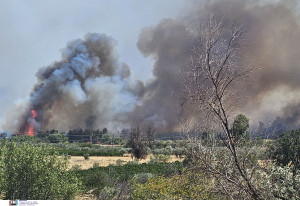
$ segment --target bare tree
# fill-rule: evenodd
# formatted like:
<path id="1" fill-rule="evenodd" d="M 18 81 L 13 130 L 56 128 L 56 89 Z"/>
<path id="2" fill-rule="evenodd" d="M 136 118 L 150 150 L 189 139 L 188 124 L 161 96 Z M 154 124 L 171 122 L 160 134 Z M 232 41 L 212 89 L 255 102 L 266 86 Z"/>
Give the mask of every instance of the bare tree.
<path id="1" fill-rule="evenodd" d="M 210 126 L 215 125 L 220 127 L 219 135 L 226 149 L 225 151 L 219 147 L 217 141 L 211 142 L 211 147 L 205 147 L 199 143 L 195 149 L 194 153 L 200 161 L 201 168 L 214 177 L 216 181 L 220 184 L 225 194 L 231 198 L 237 197 L 231 191 L 237 190 L 253 199 L 260 199 L 258 191 L 252 181 L 252 177 L 259 164 L 250 161 L 249 154 L 241 155 L 238 151 L 239 138 L 234 135 L 231 127 L 233 119 L 241 105 L 243 88 L 250 82 L 249 76 L 250 72 L 254 70 L 254 67 L 242 64 L 243 50 L 246 45 L 246 34 L 243 26 L 233 24 L 227 25 L 222 18 L 218 18 L 212 15 L 203 24 L 198 26 L 194 32 L 195 38 L 189 63 L 187 72 L 181 72 L 181 83 L 183 94 L 185 104 L 191 104 L 205 116 L 205 120 Z M 228 185 L 234 185 L 234 189 L 230 188 Z"/>

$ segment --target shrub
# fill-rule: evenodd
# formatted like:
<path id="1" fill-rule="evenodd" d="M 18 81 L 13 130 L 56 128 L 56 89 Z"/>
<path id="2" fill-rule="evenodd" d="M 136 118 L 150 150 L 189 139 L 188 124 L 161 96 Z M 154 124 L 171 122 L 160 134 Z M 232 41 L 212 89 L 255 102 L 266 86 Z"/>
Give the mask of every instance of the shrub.
<path id="1" fill-rule="evenodd" d="M 83 156 L 85 160 L 88 160 L 90 155 L 88 154 L 90 153 L 84 153 Z"/>
<path id="2" fill-rule="evenodd" d="M 114 199 L 114 197 L 120 193 L 119 189 L 118 188 L 110 187 L 104 187 L 101 192 L 101 199 L 104 200 L 109 200 Z"/>
<path id="3" fill-rule="evenodd" d="M 133 180 L 140 184 L 145 184 L 148 180 L 149 179 L 155 176 L 151 173 L 140 173 L 135 175 L 134 174 Z"/>
<path id="4" fill-rule="evenodd" d="M 99 163 L 97 162 L 96 162 L 93 164 L 93 168 L 95 168 L 99 167 Z"/>
<path id="5" fill-rule="evenodd" d="M 262 195 L 264 199 L 271 199 L 296 200 L 300 199 L 300 174 L 299 170 L 296 174 L 293 174 L 293 171 L 291 167 L 287 166 L 281 167 L 274 164 L 272 164 L 270 168 L 266 171 L 262 171 L 260 170 L 256 173 L 258 173 L 256 180 L 257 178 L 257 183 L 260 188 L 261 192 L 261 196 Z"/>
<path id="6" fill-rule="evenodd" d="M 293 170 L 294 172 L 299 169 L 300 169 L 300 129 L 296 130 L 294 130 L 288 133 L 284 133 L 277 139 L 274 142 L 270 147 L 269 150 L 270 153 L 272 158 L 275 159 L 278 164 L 284 166 L 288 165 L 290 163 L 292 164 L 294 168 Z"/>
<path id="7" fill-rule="evenodd" d="M 36 147 L 27 143 L 17 144 L 13 142 L 9 143 L 5 142 L 0 149 L 1 158 L 0 161 L 1 167 L 0 171 L 1 179 L 1 190 L 4 194 L 4 199 L 41 199 L 39 200 L 48 199 L 72 199 L 78 191 L 80 185 L 78 180 L 73 171 L 67 171 L 67 161 L 63 158 L 59 158 L 55 152 L 46 147 Z"/>
<path id="8" fill-rule="evenodd" d="M 134 179 L 133 180 L 131 186 L 132 190 L 131 197 L 133 199 L 140 199 L 145 200 L 150 199 L 154 200 L 165 199 L 186 199 L 190 200 L 197 199 L 214 199 L 216 198 L 213 194 L 210 186 L 209 179 L 206 178 L 199 173 L 193 172 L 189 172 L 182 175 L 176 175 L 168 178 L 159 176 L 159 177 L 150 178 L 146 183 L 141 183 Z"/>
<path id="9" fill-rule="evenodd" d="M 154 157 L 155 157 L 154 160 L 151 161 L 158 162 L 162 162 L 166 163 L 170 158 L 170 155 L 159 154 L 155 154 Z"/>
<path id="10" fill-rule="evenodd" d="M 101 191 L 104 187 L 113 185 L 112 184 L 112 182 L 110 178 L 106 172 L 102 171 L 98 173 L 94 173 L 88 176 L 85 183 L 85 184 L 90 186 L 88 187 L 93 189 L 93 193 L 97 198 L 98 200 L 100 197 Z"/>
<path id="11" fill-rule="evenodd" d="M 116 165 L 119 166 L 123 165 L 125 162 L 124 160 L 119 159 L 117 160 L 116 161 Z"/>

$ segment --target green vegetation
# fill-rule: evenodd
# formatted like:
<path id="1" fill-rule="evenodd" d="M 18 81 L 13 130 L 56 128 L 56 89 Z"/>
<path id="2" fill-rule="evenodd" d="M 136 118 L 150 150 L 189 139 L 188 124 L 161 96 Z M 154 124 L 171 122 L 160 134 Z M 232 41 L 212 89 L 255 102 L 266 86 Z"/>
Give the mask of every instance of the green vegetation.
<path id="1" fill-rule="evenodd" d="M 79 189 L 79 181 L 73 172 L 67 170 L 67 160 L 58 157 L 56 152 L 46 147 L 37 147 L 27 143 L 19 143 L 17 144 L 13 142 L 9 143 L 5 142 L 2 143 L 0 150 L 0 163 L 1 167 L 0 174 L 0 190 L 5 200 L 6 199 L 73 199 L 78 191 Z"/>
<path id="2" fill-rule="evenodd" d="M 96 175 L 101 173 L 103 172 L 111 175 L 108 176 L 113 180 L 122 181 L 127 181 L 131 179 L 135 174 L 144 173 L 150 173 L 158 175 L 171 176 L 175 174 L 181 174 L 183 170 L 183 166 L 181 162 L 176 162 L 172 163 L 161 163 L 145 164 L 147 163 L 139 164 L 131 164 L 129 163 L 122 166 L 116 166 L 112 165 L 107 167 L 101 167 L 91 168 L 87 170 L 77 170 L 76 172 L 78 177 L 82 180 L 83 184 L 86 188 L 90 189 L 92 188 L 94 183 L 90 185 L 90 183 L 94 181 L 92 180 Z"/>
<path id="3" fill-rule="evenodd" d="M 269 150 L 270 154 L 273 159 L 275 159 L 278 164 L 279 165 L 284 166 L 291 165 L 293 169 L 294 173 L 298 170 L 300 169 L 300 129 L 296 130 L 294 130 L 290 132 L 283 133 L 279 138 L 275 140 L 273 144 L 270 145 Z"/>
<path id="4" fill-rule="evenodd" d="M 132 199 L 146 200 L 150 199 L 155 200 L 163 200 L 161 199 L 174 200 L 182 199 L 189 200 L 197 200 L 216 199 L 212 191 L 212 187 L 210 185 L 210 180 L 205 177 L 199 173 L 191 172 L 187 172 L 181 175 L 175 175 L 171 177 L 165 177 L 159 176 L 150 178 L 145 182 L 140 182 L 135 179 L 134 178 L 131 185 L 132 191 L 131 195 Z"/>

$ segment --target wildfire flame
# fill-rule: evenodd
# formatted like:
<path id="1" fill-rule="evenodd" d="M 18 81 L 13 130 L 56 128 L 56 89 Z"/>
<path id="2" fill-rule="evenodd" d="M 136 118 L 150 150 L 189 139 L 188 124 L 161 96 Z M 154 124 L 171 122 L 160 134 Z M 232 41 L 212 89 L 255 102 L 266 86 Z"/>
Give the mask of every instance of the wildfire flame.
<path id="1" fill-rule="evenodd" d="M 31 122 L 26 131 L 26 134 L 30 136 L 34 136 L 35 135 L 34 126 L 34 120 L 37 115 L 37 112 L 36 111 L 32 109 L 31 112 L 32 117 Z"/>

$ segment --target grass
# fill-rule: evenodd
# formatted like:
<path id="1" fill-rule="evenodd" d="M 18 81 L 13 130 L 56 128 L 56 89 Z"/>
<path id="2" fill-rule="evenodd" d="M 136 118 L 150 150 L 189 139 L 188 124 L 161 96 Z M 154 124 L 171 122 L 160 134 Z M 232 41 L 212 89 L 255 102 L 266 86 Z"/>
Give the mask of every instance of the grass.
<path id="1" fill-rule="evenodd" d="M 73 167 L 73 166 L 77 165 L 83 170 L 87 169 L 92 168 L 95 163 L 97 163 L 102 167 L 108 166 L 111 164 L 116 164 L 117 162 L 117 160 L 123 160 L 125 164 L 126 163 L 132 161 L 133 161 L 130 154 L 123 154 L 125 155 L 121 157 L 119 156 L 90 156 L 88 160 L 85 160 L 83 156 L 71 156 L 70 160 L 69 161 L 69 168 Z M 178 158 L 174 155 L 171 155 L 169 160 L 168 162 L 182 161 L 184 159 L 182 158 Z M 146 159 L 140 160 L 139 163 L 145 163 L 149 162 L 151 157 L 153 157 L 152 155 L 148 155 Z"/>

